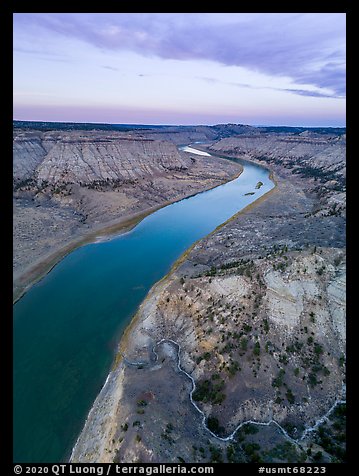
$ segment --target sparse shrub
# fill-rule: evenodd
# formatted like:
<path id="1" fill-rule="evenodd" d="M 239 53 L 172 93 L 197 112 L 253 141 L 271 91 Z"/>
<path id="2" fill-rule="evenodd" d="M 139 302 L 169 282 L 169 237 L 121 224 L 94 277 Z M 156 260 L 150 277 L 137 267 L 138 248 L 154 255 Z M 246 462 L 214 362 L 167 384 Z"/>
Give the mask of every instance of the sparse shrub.
<path id="1" fill-rule="evenodd" d="M 255 434 L 259 431 L 258 427 L 259 426 L 249 423 L 243 426 L 243 432 L 247 435 L 251 434 Z"/>
<path id="2" fill-rule="evenodd" d="M 139 400 L 138 402 L 137 400 L 137 406 L 143 407 L 147 406 L 147 401 L 143 400 Z"/>
<path id="3" fill-rule="evenodd" d="M 248 339 L 246 337 L 242 337 L 240 342 L 240 346 L 241 350 L 246 351 L 248 347 Z"/>
<path id="4" fill-rule="evenodd" d="M 258 341 L 257 341 L 254 346 L 253 350 L 253 354 L 256 356 L 259 356 L 260 354 L 260 345 Z"/>
<path id="5" fill-rule="evenodd" d="M 227 369 L 228 372 L 231 378 L 232 377 L 237 373 L 238 370 L 239 372 L 241 369 L 238 363 L 239 362 L 234 361 L 230 363 Z"/>
<path id="6" fill-rule="evenodd" d="M 216 434 L 219 431 L 220 427 L 218 419 L 215 417 L 208 417 L 207 422 L 207 426 L 209 430 Z"/>
<path id="7" fill-rule="evenodd" d="M 314 351 L 317 356 L 321 355 L 323 353 L 323 349 L 321 345 L 317 343 L 315 343 L 314 346 Z"/>
<path id="8" fill-rule="evenodd" d="M 287 365 L 289 360 L 288 361 L 288 356 L 285 354 L 281 354 L 279 357 L 279 362 L 285 364 L 283 365 Z"/>
<path id="9" fill-rule="evenodd" d="M 315 387 L 318 383 L 318 381 L 315 373 L 311 372 L 310 374 L 309 372 L 308 378 L 308 382 L 311 387 Z"/>
<path id="10" fill-rule="evenodd" d="M 278 374 L 276 378 L 273 379 L 272 384 L 273 387 L 278 387 L 278 388 L 282 386 L 283 385 L 283 381 L 285 373 L 285 371 L 284 369 L 280 369 Z"/>
<path id="11" fill-rule="evenodd" d="M 317 274 L 320 276 L 322 276 L 324 272 L 325 268 L 325 266 L 322 266 L 322 267 L 316 270 Z"/>
<path id="12" fill-rule="evenodd" d="M 286 395 L 287 399 L 290 404 L 294 404 L 295 400 L 295 397 L 291 390 L 292 389 L 288 389 L 286 393 Z"/>
<path id="13" fill-rule="evenodd" d="M 193 399 L 196 401 L 202 401 L 205 403 L 210 402 L 208 403 L 218 404 L 222 403 L 226 396 L 222 391 L 225 385 L 223 379 L 217 384 L 214 385 L 212 381 L 206 380 L 203 381 L 198 383 L 195 390 L 192 395 Z"/>
<path id="14" fill-rule="evenodd" d="M 322 458 L 323 455 L 321 451 L 317 451 L 319 452 L 316 452 L 313 456 L 314 461 L 319 462 L 323 459 Z"/>
<path id="15" fill-rule="evenodd" d="M 211 445 L 209 448 L 211 456 L 210 461 L 212 463 L 223 463 L 223 461 L 222 452 L 220 448 L 215 447 Z"/>

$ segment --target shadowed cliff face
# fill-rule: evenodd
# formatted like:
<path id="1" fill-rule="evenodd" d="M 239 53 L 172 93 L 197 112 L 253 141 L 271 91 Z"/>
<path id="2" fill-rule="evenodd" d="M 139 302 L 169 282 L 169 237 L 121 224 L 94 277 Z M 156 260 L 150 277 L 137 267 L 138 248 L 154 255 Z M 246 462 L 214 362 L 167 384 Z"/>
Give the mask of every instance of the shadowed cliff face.
<path id="1" fill-rule="evenodd" d="M 39 132 L 30 132 L 24 133 L 14 131 L 13 148 L 13 176 L 15 182 L 22 180 L 31 179 L 38 165 L 40 165 L 47 153 L 42 140 L 42 134 Z"/>
<path id="2" fill-rule="evenodd" d="M 19 133 L 14 139 L 14 179 L 17 187 L 21 186 L 21 180 L 30 178 L 40 186 L 45 183 L 55 185 L 73 183 L 88 185 L 94 182 L 119 182 L 153 175 L 173 170 L 182 170 L 187 168 L 185 160 L 180 157 L 176 147 L 172 143 L 121 134 L 88 133 L 85 135 L 78 132 L 53 134 L 55 133 Z"/>
<path id="3" fill-rule="evenodd" d="M 324 167 L 341 173 L 339 175 L 345 176 L 345 170 L 343 164 L 345 153 L 346 140 L 345 135 L 322 135 L 307 131 L 297 135 L 285 134 L 265 133 L 248 135 L 244 134 L 240 136 L 225 138 L 214 143 L 210 148 L 214 151 L 231 152 L 243 155 L 247 154 L 260 160 L 266 160 L 275 162 L 279 161 L 288 166 L 293 166 L 293 160 L 300 160 L 310 162 L 314 169 Z"/>

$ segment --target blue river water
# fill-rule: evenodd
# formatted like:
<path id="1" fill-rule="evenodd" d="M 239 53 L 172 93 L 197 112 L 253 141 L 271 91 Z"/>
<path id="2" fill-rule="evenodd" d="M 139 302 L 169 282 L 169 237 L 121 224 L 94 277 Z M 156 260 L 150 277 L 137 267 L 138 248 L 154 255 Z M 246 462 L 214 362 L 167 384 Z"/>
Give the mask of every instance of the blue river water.
<path id="1" fill-rule="evenodd" d="M 101 242 L 86 245 L 75 250 L 66 257 L 47 275 L 27 292 L 14 306 L 14 371 L 14 462 L 66 462 L 92 404 L 106 379 L 121 335 L 152 285 L 164 276 L 178 257 L 192 244 L 209 233 L 236 213 L 274 187 L 267 169 L 243 161 L 244 169 L 238 179 L 170 205 L 151 214 L 129 232 Z M 254 188 L 259 181 L 264 184 L 258 189 Z M 255 195 L 244 195 L 253 191 Z"/>

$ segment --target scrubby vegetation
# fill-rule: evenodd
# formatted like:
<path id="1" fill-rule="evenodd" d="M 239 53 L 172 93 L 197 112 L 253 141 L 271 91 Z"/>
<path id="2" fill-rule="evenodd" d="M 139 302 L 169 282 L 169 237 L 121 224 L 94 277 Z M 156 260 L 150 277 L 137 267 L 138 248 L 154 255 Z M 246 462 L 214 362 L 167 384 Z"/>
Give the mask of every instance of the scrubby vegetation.
<path id="1" fill-rule="evenodd" d="M 197 383 L 196 388 L 192 396 L 195 401 L 201 401 L 205 403 L 220 404 L 225 400 L 226 396 L 224 392 L 225 384 L 224 380 L 220 380 L 215 383 L 209 380 L 205 380 Z"/>

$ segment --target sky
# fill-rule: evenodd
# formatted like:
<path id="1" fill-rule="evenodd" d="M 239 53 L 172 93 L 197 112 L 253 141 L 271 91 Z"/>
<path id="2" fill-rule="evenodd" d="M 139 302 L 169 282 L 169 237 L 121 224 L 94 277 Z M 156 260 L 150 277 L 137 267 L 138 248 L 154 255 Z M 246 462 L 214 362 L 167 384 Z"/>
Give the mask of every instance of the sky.
<path id="1" fill-rule="evenodd" d="M 16 13 L 14 17 L 13 88 L 14 120 L 117 123 L 138 124 L 203 124 L 236 123 L 256 125 L 345 126 L 345 94 L 346 68 L 345 13 L 66 13 Z"/>

